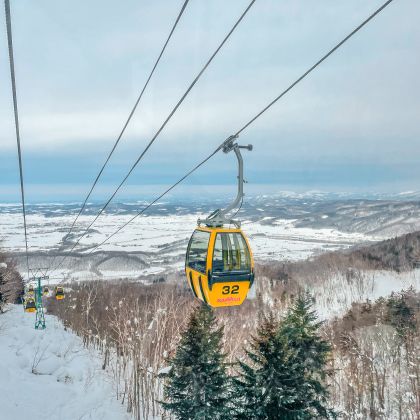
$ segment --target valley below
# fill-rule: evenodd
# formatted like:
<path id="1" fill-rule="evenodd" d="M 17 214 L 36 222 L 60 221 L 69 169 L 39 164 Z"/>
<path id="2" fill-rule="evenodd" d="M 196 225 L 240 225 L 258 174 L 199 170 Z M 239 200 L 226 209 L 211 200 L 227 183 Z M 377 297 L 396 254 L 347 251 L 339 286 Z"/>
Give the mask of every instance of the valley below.
<path id="1" fill-rule="evenodd" d="M 158 203 L 114 235 L 117 230 L 128 222 L 149 203 L 145 202 L 111 204 L 91 228 L 86 230 L 102 206 L 89 203 L 68 236 L 70 228 L 80 207 L 80 203 L 60 204 L 28 204 L 27 209 L 30 267 L 49 268 L 51 283 L 97 279 L 112 279 L 123 278 L 149 282 L 164 276 L 168 280 L 175 279 L 183 271 L 185 254 L 189 239 L 197 224 L 197 219 L 207 215 L 217 206 L 225 206 L 223 199 L 218 202 Z M 377 242 L 401 234 L 420 229 L 420 203 L 417 196 L 354 198 L 314 192 L 300 195 L 288 193 L 248 198 L 237 216 L 248 239 L 256 262 L 261 263 L 273 261 L 295 261 L 338 250 L 345 251 Z M 17 259 L 22 273 L 27 272 L 24 254 L 25 246 L 22 230 L 21 205 L 0 204 L 0 238 Z"/>

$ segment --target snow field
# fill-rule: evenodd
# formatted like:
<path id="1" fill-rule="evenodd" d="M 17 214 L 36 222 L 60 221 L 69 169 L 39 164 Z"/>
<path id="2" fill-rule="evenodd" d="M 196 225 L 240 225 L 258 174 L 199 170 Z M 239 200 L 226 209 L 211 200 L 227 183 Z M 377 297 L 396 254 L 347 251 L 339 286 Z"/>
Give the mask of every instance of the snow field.
<path id="1" fill-rule="evenodd" d="M 271 260 L 289 260 L 294 261 L 308 258 L 318 251 L 331 252 L 363 242 L 384 240 L 381 236 L 377 238 L 358 233 L 348 233 L 330 229 L 295 228 L 296 220 L 277 219 L 273 224 L 269 225 L 258 223 L 243 222 L 242 228 L 247 237 L 252 249 L 253 255 L 256 259 L 264 261 Z"/>
<path id="2" fill-rule="evenodd" d="M 139 217 L 99 249 L 106 251 L 115 250 L 152 252 L 162 245 L 190 237 L 196 226 L 198 215 L 192 214 L 182 216 L 174 215 L 170 217 L 164 216 L 143 216 Z M 30 250 L 49 250 L 53 247 L 57 247 L 61 240 L 66 234 L 74 218 L 73 214 L 51 218 L 38 214 L 30 214 L 28 218 L 28 236 L 31 237 Z M 90 232 L 84 236 L 80 243 L 81 246 L 93 246 L 103 241 L 118 228 L 130 220 L 134 216 L 130 215 L 104 214 L 95 224 L 92 228 L 94 231 Z M 21 231 L 22 225 L 22 214 L 12 214 L 2 213 L 1 217 L 0 234 L 4 239 L 4 246 L 16 251 L 23 250 L 25 246 L 24 239 L 16 233 Z M 77 238 L 92 221 L 92 215 L 80 215 L 74 234 Z"/>
<path id="3" fill-rule="evenodd" d="M 117 251 L 147 253 L 139 255 L 149 267 L 132 267 L 128 270 L 123 267 L 99 267 L 95 270 L 82 271 L 75 267 L 67 267 L 68 261 L 59 270 L 75 278 L 87 280 L 91 279 L 121 277 L 124 271 L 124 277 L 135 277 L 160 274 L 183 268 L 187 243 L 196 226 L 196 222 L 200 214 L 191 213 L 186 215 L 160 216 L 141 216 L 98 249 L 102 251 Z M 264 224 L 273 217 L 266 217 L 257 223 L 243 220 L 242 228 L 249 241 L 254 257 L 257 261 L 282 260 L 294 261 L 307 258 L 319 252 L 334 251 L 360 243 L 385 239 L 357 233 L 346 233 L 331 229 L 296 228 L 296 220 L 277 219 L 271 224 Z M 71 225 L 74 216 L 45 217 L 40 214 L 31 214 L 28 218 L 28 234 L 30 238 L 30 251 L 50 251 L 57 248 L 66 231 L 62 227 Z M 80 249 L 85 253 L 114 233 L 117 228 L 130 220 L 133 215 L 106 214 L 99 219 L 92 229 L 80 242 Z M 23 236 L 17 234 L 21 228 L 21 215 L 2 213 L 2 223 L 0 227 L 0 236 L 4 237 L 4 245 L 16 252 L 23 252 L 24 248 Z M 74 231 L 73 242 L 91 222 L 92 216 L 82 214 Z M 25 269 L 21 272 L 25 277 Z M 39 265 L 43 264 L 40 257 Z"/>
<path id="4" fill-rule="evenodd" d="M 81 420 L 86 419 L 111 420 L 130 419 L 124 407 L 117 401 L 107 373 L 101 369 L 101 355 L 94 351 L 85 349 L 81 339 L 73 333 L 66 331 L 60 321 L 54 316 L 46 315 L 46 330 L 35 330 L 35 313 L 31 314 L 25 313 L 21 305 L 9 305 L 5 314 L 0 315 L 0 403 L 2 420 L 26 420 L 34 415 L 47 420 Z"/>

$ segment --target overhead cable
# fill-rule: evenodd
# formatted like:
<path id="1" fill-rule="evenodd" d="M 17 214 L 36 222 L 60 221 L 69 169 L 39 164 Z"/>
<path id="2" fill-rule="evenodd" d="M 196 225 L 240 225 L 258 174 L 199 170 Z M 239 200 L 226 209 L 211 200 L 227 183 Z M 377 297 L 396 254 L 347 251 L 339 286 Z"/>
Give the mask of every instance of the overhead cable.
<path id="1" fill-rule="evenodd" d="M 70 251 L 71 251 L 78 245 L 80 241 L 86 234 L 107 207 L 140 161 L 167 124 L 199 79 L 217 54 L 237 27 L 256 0 L 252 0 L 246 9 L 213 54 L 191 84 L 187 90 L 183 95 L 159 129 L 132 167 L 128 173 L 107 202 L 103 207 L 95 218 L 85 230 L 83 234 L 79 238 Z"/>
<path id="2" fill-rule="evenodd" d="M 158 197 L 139 212 L 131 219 L 116 231 L 104 240 L 104 241 L 93 248 L 88 254 L 90 254 L 106 242 L 134 220 L 152 206 L 163 197 L 199 168 L 218 152 L 220 150 L 216 150 L 209 156 L 200 163 L 195 167 L 188 173 L 180 179 L 163 193 Z"/>
<path id="3" fill-rule="evenodd" d="M 394 0 L 389 0 L 385 3 L 371 15 L 361 24 L 332 49 L 317 62 L 308 70 L 292 84 L 284 91 L 278 96 L 253 118 L 238 131 L 236 133 L 237 136 L 258 118 L 287 93 L 310 73 L 319 65 L 332 54 L 347 41 L 355 34 L 372 19 L 378 14 Z"/>
<path id="4" fill-rule="evenodd" d="M 104 241 L 97 245 L 90 251 L 86 254 L 82 255 L 81 258 L 92 253 L 111 238 L 119 232 L 136 218 L 139 216 L 152 206 L 164 196 L 168 193 L 184 180 L 205 163 L 221 149 L 218 148 L 210 155 L 174 184 L 153 201 L 150 203 L 139 212 L 127 222 L 113 233 L 104 240 Z M 53 269 L 51 273 L 57 270 L 61 264 L 65 260 L 63 259 L 58 266 Z M 81 261 L 78 261 L 71 265 L 72 267 Z"/>
<path id="5" fill-rule="evenodd" d="M 286 89 L 273 101 L 240 129 L 235 136 L 236 137 L 250 125 L 270 107 L 288 92 L 322 62 L 342 45 L 357 32 L 367 23 L 394 0 L 388 0 L 385 4 L 378 9 L 353 31 L 331 50 L 320 60 Z M 135 219 L 143 213 L 154 204 L 189 176 L 205 163 L 212 157 L 222 149 L 226 141 L 227 141 L 232 137 L 230 137 L 222 143 L 216 150 L 184 176 L 148 205 L 139 212 L 127 222 L 102 242 L 93 248 L 88 254 L 90 254 L 101 246 Z"/>
<path id="6" fill-rule="evenodd" d="M 9 0 L 5 0 L 5 7 L 6 25 L 8 44 L 9 59 L 10 67 L 12 90 L 14 113 L 15 127 L 17 143 L 21 190 L 21 195 L 23 214 L 24 230 L 26 253 L 26 259 L 28 275 L 28 281 L 29 279 L 29 266 L 28 245 L 27 232 L 26 213 L 24 193 L 24 187 L 22 165 L 21 150 L 20 137 L 19 122 L 18 111 L 15 76 L 14 59 L 13 50 L 12 29 L 10 9 L 10 5 Z"/>
<path id="7" fill-rule="evenodd" d="M 66 235 L 63 240 L 63 244 L 66 239 L 70 234 L 74 228 L 75 224 L 85 207 L 87 202 L 104 170 L 115 150 L 129 123 L 148 85 L 151 78 L 154 73 L 161 58 L 173 34 L 178 23 L 188 4 L 189 0 L 185 0 L 185 1 L 171 30 L 162 49 L 144 86 L 137 100 L 114 145 L 104 164 L 96 178 L 87 196 L 84 201 L 80 210 L 73 222 L 70 229 Z M 54 256 L 53 260 L 49 266 L 52 266 L 57 256 Z"/>

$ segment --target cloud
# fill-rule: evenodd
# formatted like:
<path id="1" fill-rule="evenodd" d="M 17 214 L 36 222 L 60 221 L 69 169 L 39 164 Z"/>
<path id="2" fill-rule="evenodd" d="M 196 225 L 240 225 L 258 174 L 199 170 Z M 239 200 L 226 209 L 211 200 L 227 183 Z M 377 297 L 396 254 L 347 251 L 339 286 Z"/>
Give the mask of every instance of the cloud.
<path id="1" fill-rule="evenodd" d="M 83 3 L 84 14 L 78 13 L 82 3 L 67 3 L 45 0 L 39 4 L 26 1 L 13 7 L 15 47 L 22 146 L 27 182 L 90 182 L 98 172 L 121 131 L 182 3 L 159 1 L 154 3 L 129 1 L 120 6 L 108 1 Z M 323 166 L 340 181 L 340 165 L 372 165 L 371 174 L 377 173 L 395 165 L 407 168 L 404 176 L 398 174 L 401 184 L 418 160 L 420 126 L 418 122 L 420 85 L 416 73 L 419 66 L 420 29 L 416 19 L 420 4 L 413 0 L 393 3 L 359 33 L 241 134 L 240 142 L 254 144 L 254 152 L 246 158 L 248 171 L 262 177 L 256 182 L 267 182 L 262 173 L 273 171 L 273 182 L 278 183 L 282 175 L 277 169 L 281 166 L 292 178 L 295 168 L 295 184 L 308 178 L 305 167 L 321 174 Z M 367 3 L 361 0 L 345 3 L 260 0 L 256 3 L 161 134 L 133 176 L 164 181 L 180 176 L 180 171 L 197 163 L 252 118 L 283 90 L 382 3 L 378 1 Z M 208 58 L 244 9 L 244 1 L 190 2 L 146 93 L 104 176 L 104 182 L 116 184 L 148 143 Z M 0 183 L 11 183 L 16 150 L 11 96 L 0 95 L 0 152 L 8 161 L 0 170 Z M 217 158 L 200 172 L 208 177 L 212 171 L 224 174 L 233 166 L 228 159 Z M 11 92 L 7 65 L 0 68 L 0 91 Z M 5 44 L 0 58 L 8 59 Z M 68 168 L 77 168 L 77 174 L 72 174 Z"/>

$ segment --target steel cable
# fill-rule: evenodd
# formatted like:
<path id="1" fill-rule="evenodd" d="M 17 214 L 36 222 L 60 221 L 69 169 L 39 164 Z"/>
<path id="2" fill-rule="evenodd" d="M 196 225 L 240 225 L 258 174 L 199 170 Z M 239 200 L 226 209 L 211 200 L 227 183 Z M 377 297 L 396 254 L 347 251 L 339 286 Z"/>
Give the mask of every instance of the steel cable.
<path id="1" fill-rule="evenodd" d="M 125 182 L 153 143 L 159 135 L 185 99 L 212 61 L 231 35 L 250 9 L 256 0 L 252 0 L 246 9 L 221 43 L 202 69 L 178 102 L 164 122 L 149 143 L 123 180 L 103 207 L 98 214 L 78 239 L 70 251 L 71 252 L 79 243 L 110 203 Z M 62 264 L 60 263 L 54 270 L 54 271 Z"/>
<path id="2" fill-rule="evenodd" d="M 185 10 L 189 1 L 190 0 L 185 0 L 185 1 L 171 30 L 162 49 L 144 86 L 124 126 L 104 164 L 96 178 L 87 196 L 84 201 L 82 206 L 80 210 L 72 224 L 71 228 L 63 239 L 63 244 L 57 252 L 64 246 L 64 242 L 68 237 L 74 228 L 75 224 L 85 207 L 87 202 L 104 170 L 115 150 L 131 119 L 148 85 L 151 78 L 154 73 L 161 58 L 181 18 L 181 17 Z M 57 256 L 57 253 L 49 265 L 50 268 L 52 266 Z"/>
<path id="3" fill-rule="evenodd" d="M 347 36 L 306 72 L 293 83 L 274 100 L 253 118 L 238 131 L 235 136 L 237 136 L 258 118 L 268 109 L 289 91 L 313 70 L 357 32 L 394 0 L 389 0 L 372 14 L 361 24 Z M 167 190 L 163 193 L 151 203 L 144 208 L 131 219 L 102 242 L 94 247 L 88 254 L 90 254 L 97 249 L 125 227 L 154 204 L 175 187 L 189 176 L 196 170 L 205 163 L 219 151 L 223 148 L 225 141 L 210 155 Z M 56 267 L 55 271 L 59 267 Z"/>
<path id="4" fill-rule="evenodd" d="M 6 25 L 8 44 L 9 59 L 10 67 L 12 90 L 14 113 L 15 127 L 17 143 L 21 190 L 21 195 L 23 214 L 26 255 L 26 259 L 28 275 L 28 282 L 29 280 L 29 267 L 28 244 L 27 234 L 26 211 L 24 193 L 24 188 L 22 164 L 20 136 L 19 123 L 18 110 L 15 75 L 14 60 L 13 50 L 12 29 L 10 7 L 9 0 L 5 0 L 4 4 L 5 6 Z"/>
<path id="5" fill-rule="evenodd" d="M 364 26 L 394 0 L 389 0 L 385 3 L 371 15 L 361 24 L 332 49 L 317 62 L 308 70 L 268 105 L 246 124 L 235 134 L 238 135 L 257 119 L 273 105 L 281 98 L 286 94 L 295 86 L 301 81 L 319 65 L 327 58 L 332 54 L 363 27 Z"/>
<path id="6" fill-rule="evenodd" d="M 118 233 L 135 219 L 143 213 L 163 197 L 200 167 L 216 154 L 221 148 L 218 148 L 210 155 L 174 184 L 158 197 L 139 212 L 127 222 L 104 240 L 104 241 L 97 245 L 90 251 L 86 254 L 86 256 L 90 254 Z M 60 264 L 51 271 L 51 273 L 57 270 L 66 257 L 60 262 Z M 70 266 L 70 268 L 80 262 L 79 261 Z M 80 255 L 82 259 L 85 256 L 85 255 Z"/>

